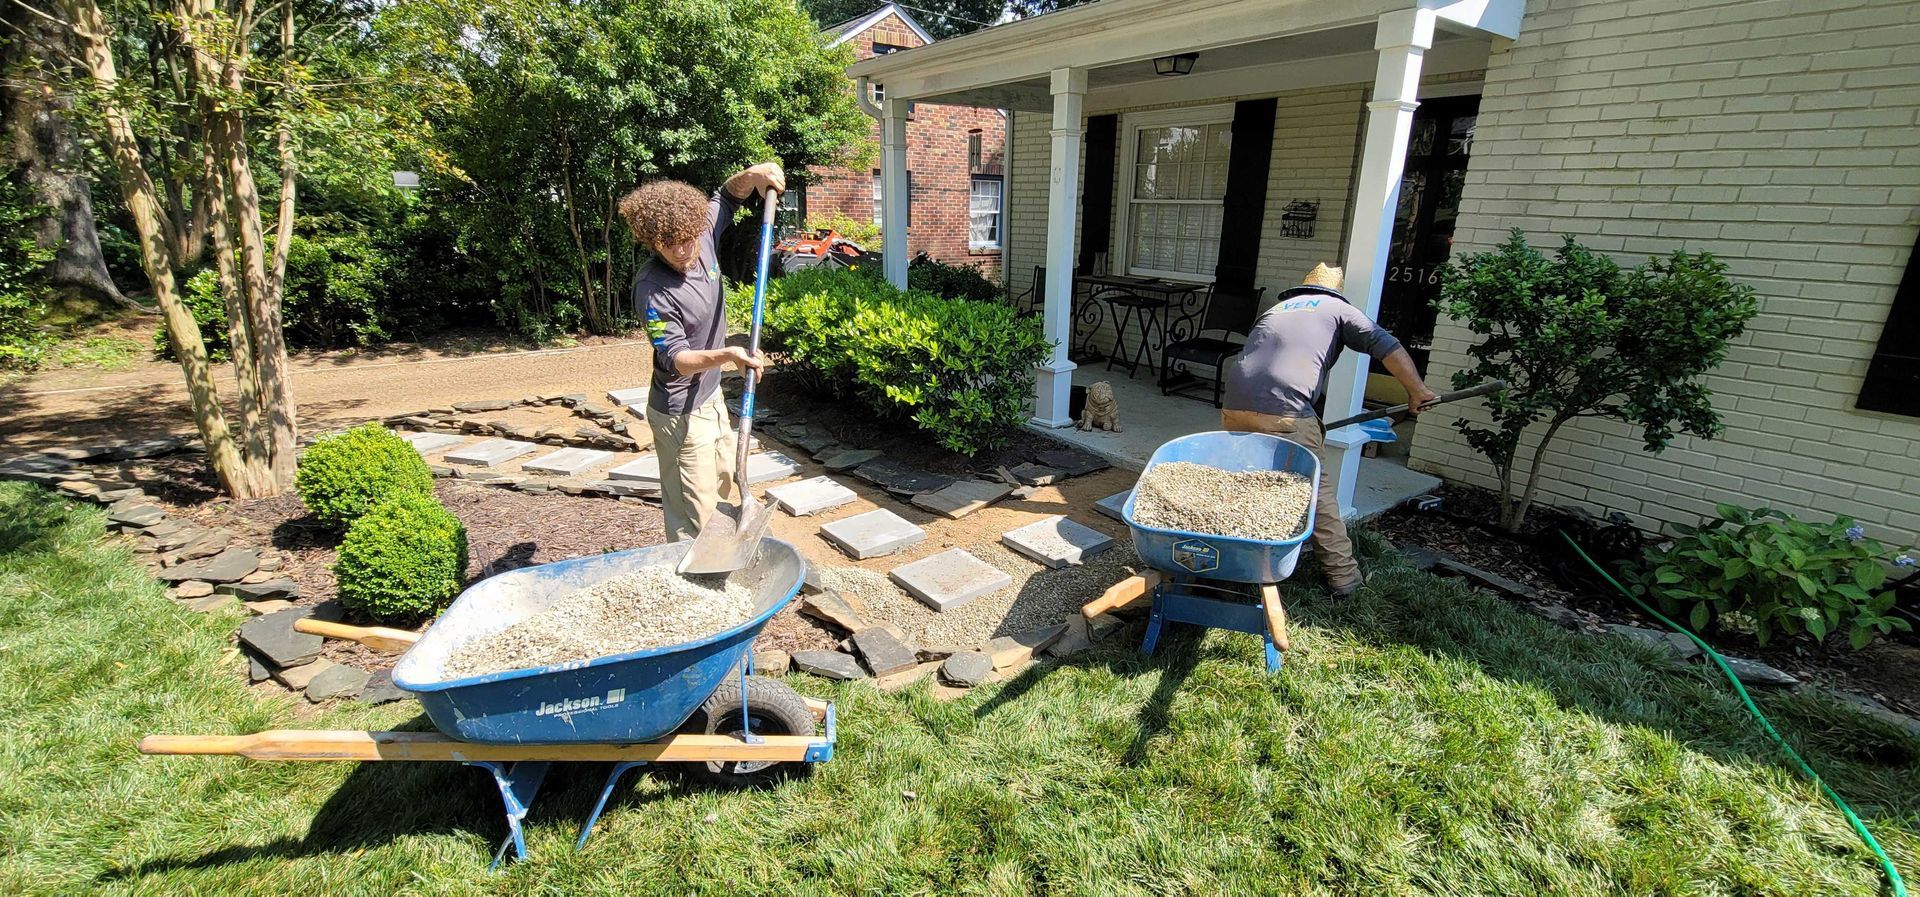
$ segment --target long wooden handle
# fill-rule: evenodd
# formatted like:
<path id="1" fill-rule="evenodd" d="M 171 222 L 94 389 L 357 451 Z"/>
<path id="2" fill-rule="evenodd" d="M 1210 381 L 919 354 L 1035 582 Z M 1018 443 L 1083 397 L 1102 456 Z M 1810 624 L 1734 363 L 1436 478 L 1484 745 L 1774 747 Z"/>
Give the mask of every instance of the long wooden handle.
<path id="1" fill-rule="evenodd" d="M 360 627 L 306 617 L 295 621 L 293 629 L 300 632 L 355 641 L 375 650 L 390 652 L 406 651 L 422 636 L 418 633 L 387 627 Z"/>
<path id="2" fill-rule="evenodd" d="M 1108 589 L 1100 596 L 1082 607 L 1081 612 L 1084 617 L 1090 620 L 1100 615 L 1140 601 L 1150 596 L 1163 580 L 1163 574 L 1157 571 L 1150 571 L 1123 580 Z"/>
<path id="3" fill-rule="evenodd" d="M 1286 614 L 1279 596 L 1277 584 L 1262 584 L 1261 589 L 1261 601 L 1269 631 L 1276 647 L 1283 651 L 1290 649 L 1290 640 L 1288 636 Z"/>
<path id="4" fill-rule="evenodd" d="M 346 761 L 610 761 L 633 760 L 664 761 L 746 760 L 801 761 L 817 740 L 807 735 L 763 736 L 763 744 L 749 744 L 733 736 L 683 734 L 648 743 L 480 744 L 461 741 L 436 732 L 410 732 L 331 730 L 272 730 L 242 736 L 148 735 L 138 744 L 141 753 L 153 755 L 208 755 L 239 756 L 257 760 Z"/>
<path id="5" fill-rule="evenodd" d="M 1492 380 L 1470 388 L 1442 394 L 1423 406 L 1423 410 L 1442 404 L 1485 395 L 1506 389 L 1508 385 L 1504 380 Z M 1326 424 L 1324 430 L 1328 432 L 1349 425 L 1387 417 L 1409 410 L 1411 404 L 1403 403 L 1354 416 Z"/>
<path id="6" fill-rule="evenodd" d="M 748 356 L 758 356 L 765 310 L 765 298 L 768 285 L 773 232 L 778 201 L 774 189 L 768 186 L 764 195 L 761 236 L 753 302 L 751 309 Z M 750 498 L 748 470 L 754 419 L 756 415 L 756 399 L 759 371 L 747 366 L 741 401 L 741 413 L 737 422 L 736 468 L 735 472 L 742 516 Z"/>

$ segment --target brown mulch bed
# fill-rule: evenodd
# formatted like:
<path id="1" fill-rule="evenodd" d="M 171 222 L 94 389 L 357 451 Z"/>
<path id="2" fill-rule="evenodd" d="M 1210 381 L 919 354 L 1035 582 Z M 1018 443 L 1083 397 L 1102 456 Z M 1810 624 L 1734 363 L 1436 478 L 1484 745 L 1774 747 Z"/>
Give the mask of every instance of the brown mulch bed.
<path id="1" fill-rule="evenodd" d="M 1440 512 L 1422 512 L 1404 508 L 1385 514 L 1372 525 L 1399 546 L 1418 546 L 1445 553 L 1466 564 L 1528 585 L 1539 591 L 1538 600 L 1570 608 L 1591 624 L 1618 623 L 1663 630 L 1667 627 L 1643 613 L 1584 570 L 1568 571 L 1575 559 L 1558 551 L 1557 529 L 1572 523 L 1573 518 L 1552 508 L 1535 508 L 1519 537 L 1506 533 L 1493 524 L 1497 517 L 1497 500 L 1491 493 L 1470 487 L 1449 484 L 1441 492 L 1445 504 Z M 1841 638 L 1818 645 L 1804 639 L 1776 640 L 1763 647 L 1739 632 L 1708 633 L 1708 641 L 1723 653 L 1758 660 L 1801 678 L 1869 696 L 1908 715 L 1920 716 L 1920 646 L 1907 639 L 1881 638 L 1864 650 L 1852 651 Z"/>
<path id="2" fill-rule="evenodd" d="M 657 544 L 664 538 L 660 509 L 650 504 L 560 494 L 535 495 L 459 480 L 436 480 L 436 496 L 468 529 L 469 585 L 499 572 L 581 556 Z M 333 572 L 338 536 L 311 518 L 292 493 L 271 498 L 235 500 L 220 493 L 202 455 L 188 453 L 129 465 L 125 471 L 173 517 L 228 531 L 238 546 L 255 547 L 278 555 L 283 563 L 278 573 L 299 583 L 298 605 L 309 606 L 333 599 L 337 591 Z M 756 648 L 788 651 L 834 647 L 837 636 L 794 610 L 797 602 L 775 616 L 756 641 Z M 329 639 L 323 657 L 372 671 L 390 668 L 399 656 L 376 652 L 349 641 Z"/>

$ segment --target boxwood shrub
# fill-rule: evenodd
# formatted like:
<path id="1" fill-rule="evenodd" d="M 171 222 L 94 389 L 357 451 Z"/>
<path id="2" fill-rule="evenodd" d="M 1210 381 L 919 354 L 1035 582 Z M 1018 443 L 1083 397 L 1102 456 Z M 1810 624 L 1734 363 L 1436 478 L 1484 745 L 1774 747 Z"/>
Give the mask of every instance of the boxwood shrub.
<path id="1" fill-rule="evenodd" d="M 1035 318 L 1020 318 L 1008 304 L 936 296 L 919 290 L 901 290 L 883 281 L 850 271 L 813 269 L 775 280 L 766 323 L 767 345 L 786 354 L 820 388 L 859 403 L 883 417 L 911 421 L 947 448 L 970 455 L 998 446 L 1028 416 L 1035 366 L 1050 349 Z"/>
<path id="2" fill-rule="evenodd" d="M 335 567 L 339 599 L 350 612 L 383 622 L 407 622 L 439 612 L 458 594 L 467 571 L 467 535 L 462 523 L 431 497 L 402 492 L 382 502 L 353 522 L 340 546 Z"/>
<path id="3" fill-rule="evenodd" d="M 433 494 L 433 476 L 424 461 L 411 445 L 377 423 L 370 423 L 318 440 L 299 458 L 294 486 L 306 509 L 330 528 L 343 529 L 379 502 L 399 494 L 412 494 L 430 498 Z"/>

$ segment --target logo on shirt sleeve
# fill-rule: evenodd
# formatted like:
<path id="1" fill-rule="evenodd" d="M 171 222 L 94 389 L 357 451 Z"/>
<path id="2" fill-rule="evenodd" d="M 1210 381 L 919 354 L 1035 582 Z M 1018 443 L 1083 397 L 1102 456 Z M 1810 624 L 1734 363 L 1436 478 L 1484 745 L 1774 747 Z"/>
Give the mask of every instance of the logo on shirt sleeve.
<path id="1" fill-rule="evenodd" d="M 668 324 L 650 304 L 646 312 L 646 318 L 645 329 L 654 346 L 664 348 L 668 329 Z"/>

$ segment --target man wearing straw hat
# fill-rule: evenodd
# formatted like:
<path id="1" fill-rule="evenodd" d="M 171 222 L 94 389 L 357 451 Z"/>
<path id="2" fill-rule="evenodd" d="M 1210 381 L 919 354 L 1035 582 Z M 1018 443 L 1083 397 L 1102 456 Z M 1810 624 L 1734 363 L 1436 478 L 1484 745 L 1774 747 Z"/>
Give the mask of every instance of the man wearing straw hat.
<path id="1" fill-rule="evenodd" d="M 1221 427 L 1231 431 L 1268 433 L 1282 436 L 1314 450 L 1323 463 L 1312 542 L 1332 592 L 1339 597 L 1352 594 L 1363 582 L 1337 501 L 1335 477 L 1324 475 L 1323 429 L 1314 409 L 1324 393 L 1328 374 L 1343 348 L 1364 352 L 1396 378 L 1408 392 L 1411 412 L 1417 414 L 1437 396 L 1425 386 L 1412 359 L 1396 338 L 1349 304 L 1340 291 L 1344 285 L 1343 270 L 1319 263 L 1299 286 L 1282 292 L 1276 304 L 1258 319 L 1241 353 L 1230 364 Z"/>

